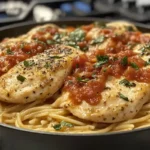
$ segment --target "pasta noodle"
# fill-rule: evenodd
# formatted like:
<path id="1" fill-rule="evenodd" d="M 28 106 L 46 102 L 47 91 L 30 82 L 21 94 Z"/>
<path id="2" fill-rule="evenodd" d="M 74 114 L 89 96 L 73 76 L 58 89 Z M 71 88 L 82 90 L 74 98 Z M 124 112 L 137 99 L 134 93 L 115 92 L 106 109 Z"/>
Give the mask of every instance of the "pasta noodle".
<path id="1" fill-rule="evenodd" d="M 21 105 L 13 105 L 11 104 L 9 105 L 1 102 L 0 113 L 1 111 L 0 118 L 0 122 L 6 124 L 7 124 L 18 127 L 19 128 L 25 128 L 31 130 L 50 132 L 58 132 L 58 131 L 54 129 L 54 125 L 59 124 L 62 120 L 69 123 L 73 124 L 73 127 L 68 128 L 64 128 L 61 130 L 59 130 L 59 132 L 78 133 L 103 133 L 112 132 L 127 131 L 140 128 L 149 127 L 150 125 L 150 103 L 145 104 L 138 114 L 132 119 L 118 123 L 107 124 L 101 123 L 95 123 L 82 120 L 72 115 L 66 110 L 62 108 L 54 107 L 53 104 L 46 104 L 43 102 L 42 104 L 38 102 L 34 102 L 29 104 Z"/>

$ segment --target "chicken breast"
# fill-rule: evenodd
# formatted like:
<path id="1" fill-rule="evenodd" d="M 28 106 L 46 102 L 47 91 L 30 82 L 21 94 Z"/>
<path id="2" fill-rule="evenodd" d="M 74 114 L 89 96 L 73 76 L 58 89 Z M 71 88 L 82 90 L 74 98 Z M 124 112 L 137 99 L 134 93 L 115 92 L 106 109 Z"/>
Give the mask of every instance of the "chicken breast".
<path id="1" fill-rule="evenodd" d="M 2 101 L 12 103 L 27 103 L 29 102 L 41 100 L 41 101 L 46 99 L 50 97 L 56 92 L 59 90 L 63 83 L 66 76 L 67 76 L 71 69 L 72 63 L 72 59 L 78 55 L 79 53 L 77 50 L 71 47 L 67 46 L 59 45 L 61 46 L 56 46 L 50 49 L 46 50 L 42 53 L 36 55 L 31 58 L 19 63 L 7 72 L 7 73 L 0 77 L 0 101 Z"/>
<path id="2" fill-rule="evenodd" d="M 79 118 L 87 120 L 96 122 L 111 123 L 127 120 L 134 117 L 144 104 L 149 100 L 150 94 L 149 89 L 150 91 L 150 85 L 143 83 L 134 82 L 137 86 L 131 89 L 123 86 L 118 83 L 124 78 L 122 78 L 118 80 L 113 77 L 110 77 L 107 81 L 106 86 L 108 89 L 102 92 L 102 97 L 99 104 L 95 106 L 90 105 L 84 101 L 79 105 L 75 105 L 73 104 L 68 92 L 64 92 L 61 97 L 59 97 L 55 103 L 56 106 L 62 107 L 70 111 L 71 113 Z M 127 96 L 129 100 L 128 102 L 121 99 L 118 95 L 118 93 L 122 93 Z"/>
<path id="3" fill-rule="evenodd" d="M 59 31 L 59 28 L 61 32 L 63 30 L 61 29 L 56 25 L 52 24 L 47 24 L 45 25 L 37 26 L 31 29 L 26 33 L 17 37 L 8 38 L 7 40 L 4 40 L 4 42 L 0 43 L 1 45 L 15 43 L 13 42 L 18 42 L 24 40 L 29 42 L 31 39 L 32 35 L 36 33 L 38 30 L 46 28 L 57 28 Z"/>
<path id="4" fill-rule="evenodd" d="M 137 27 L 133 24 L 129 22 L 125 21 L 112 21 L 114 22 L 107 23 L 107 27 L 114 27 L 117 31 L 118 29 L 118 33 L 122 33 L 126 31 L 134 31 L 132 30 L 137 31 L 138 31 Z"/>
<path id="5" fill-rule="evenodd" d="M 2 51 L 6 49 L 8 48 L 6 47 L 11 47 L 15 46 L 18 42 L 25 43 L 23 42 L 27 43 L 31 43 L 30 42 L 35 40 L 31 37 L 39 31 L 47 28 L 52 28 L 58 30 L 59 33 L 63 33 L 67 31 L 66 30 L 58 27 L 57 25 L 51 24 L 47 24 L 45 25 L 37 26 L 32 29 L 25 34 L 19 36 L 14 38 L 15 37 L 9 38 L 7 38 L 3 40 L 0 44 L 0 51 Z M 43 35 L 46 37 L 52 34 L 48 32 L 47 32 Z"/>
<path id="6" fill-rule="evenodd" d="M 115 34 L 117 35 L 121 35 L 125 33 L 127 31 L 138 31 L 138 30 L 135 25 L 132 24 L 132 23 L 121 21 L 114 21 L 116 22 L 111 22 L 106 24 L 106 28 L 105 26 L 104 28 L 100 26 L 96 27 L 95 27 L 92 29 L 87 33 L 87 37 L 91 37 L 92 39 L 90 44 L 89 42 L 89 50 L 88 54 L 89 53 L 95 50 L 100 49 L 105 49 L 108 45 L 112 45 L 113 43 L 112 39 L 107 37 L 107 34 L 105 34 L 102 32 L 100 32 L 104 29 L 109 30 L 109 28 L 111 33 L 112 31 L 115 36 Z M 93 41 L 96 41 L 96 44 L 92 44 Z M 109 32 L 108 33 L 109 35 Z"/>
<path id="7" fill-rule="evenodd" d="M 114 33 L 119 34 L 121 34 L 127 31 L 131 31 L 135 30 L 133 31 L 138 31 L 138 30 L 134 24 L 128 22 L 120 21 L 115 21 L 113 22 L 108 23 L 107 22 L 106 27 L 100 26 L 95 27 L 91 30 L 89 31 L 87 36 L 91 36 L 93 39 L 98 37 L 100 36 L 100 31 L 103 29 L 107 29 L 111 28 L 110 29 L 112 28 Z M 104 35 L 103 32 L 101 35 Z"/>
<path id="8" fill-rule="evenodd" d="M 118 79 L 114 77 L 110 76 L 109 76 L 106 82 L 106 89 L 101 93 L 102 97 L 100 101 L 97 105 L 94 106 L 89 104 L 85 101 L 82 101 L 82 103 L 78 105 L 74 104 L 73 101 L 69 95 L 69 91 L 63 91 L 62 95 L 58 98 L 54 104 L 54 106 L 61 107 L 62 107 L 70 111 L 71 113 L 79 118 L 87 120 L 96 122 L 111 123 L 127 120 L 134 117 L 137 114 L 144 104 L 150 100 L 150 84 L 141 82 L 133 81 L 132 81 L 135 85 L 134 87 L 130 88 L 120 84 L 120 81 L 124 79 L 123 75 L 122 77 Z M 147 45 L 139 44 L 135 46 L 133 51 L 137 53 L 141 54 L 141 49 Z M 149 55 L 143 55 L 142 58 L 143 60 L 148 61 L 149 59 Z M 128 99 L 124 100 L 121 96 L 119 96 L 120 93 L 126 96 Z M 150 66 L 146 66 L 148 67 L 144 67 L 144 70 L 145 69 Z"/>
<path id="9" fill-rule="evenodd" d="M 45 24 L 47 25 L 43 25 L 35 27 L 28 32 L 26 37 L 25 40 L 26 42 L 30 42 L 28 41 L 32 40 L 32 36 L 37 32 L 40 30 L 47 29 L 45 28 L 50 28 L 57 29 L 59 33 L 63 33 L 67 31 L 66 30 L 57 26 L 58 25 L 50 24 Z M 48 31 L 45 35 L 46 38 L 50 33 Z"/>

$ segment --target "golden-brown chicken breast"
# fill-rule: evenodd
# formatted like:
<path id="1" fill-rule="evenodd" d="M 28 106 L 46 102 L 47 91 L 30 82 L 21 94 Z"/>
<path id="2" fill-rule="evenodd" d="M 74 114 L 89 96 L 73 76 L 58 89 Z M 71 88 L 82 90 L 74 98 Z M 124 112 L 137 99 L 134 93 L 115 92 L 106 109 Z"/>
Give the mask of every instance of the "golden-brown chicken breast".
<path id="1" fill-rule="evenodd" d="M 127 120 L 134 117 L 139 111 L 142 107 L 149 99 L 150 95 L 149 91 L 150 89 L 150 85 L 145 83 L 140 83 L 133 81 L 136 85 L 136 87 L 132 88 L 125 87 L 119 84 L 120 81 L 124 79 L 125 78 L 116 79 L 112 77 L 110 77 L 107 81 L 106 85 L 107 89 L 102 92 L 102 97 L 99 104 L 95 106 L 92 106 L 84 101 L 83 100 L 82 104 L 78 105 L 73 104 L 71 99 L 69 96 L 69 92 L 64 92 L 61 97 L 59 97 L 55 103 L 56 104 L 61 107 L 65 108 L 71 112 L 71 113 L 79 118 L 87 120 L 96 122 L 111 123 Z M 129 101 L 126 101 L 119 97 L 118 93 L 120 93 L 128 97 Z"/>
<path id="2" fill-rule="evenodd" d="M 2 45 L 7 44 L 7 45 L 12 43 L 22 41 L 26 42 L 30 42 L 32 40 L 32 36 L 38 32 L 39 30 L 51 28 L 58 29 L 59 32 L 59 30 L 62 31 L 62 29 L 60 29 L 57 25 L 51 24 L 45 24 L 47 25 L 43 25 L 37 26 L 33 28 L 26 33 L 17 37 L 15 37 L 9 38 L 5 37 L 8 38 L 1 43 L 0 44 Z"/>
<path id="3" fill-rule="evenodd" d="M 27 103 L 29 102 L 41 100 L 41 101 L 46 99 L 50 97 L 58 90 L 59 90 L 63 83 L 66 76 L 67 76 L 71 69 L 72 65 L 72 59 L 78 55 L 80 53 L 75 49 L 73 48 L 68 46 L 64 46 L 60 45 L 61 46 L 56 46 L 32 57 L 31 58 L 19 63 L 2 76 L 0 78 L 0 101 L 3 101 L 13 103 Z"/>
<path id="4" fill-rule="evenodd" d="M 119 35 L 121 36 L 126 32 L 133 32 L 138 31 L 138 30 L 135 25 L 132 24 L 128 22 L 120 21 L 117 21 L 108 23 L 104 26 L 96 26 L 90 30 L 87 34 L 87 37 L 91 37 L 91 40 L 89 44 L 89 52 L 99 49 L 104 49 L 108 47 L 108 45 L 111 45 L 115 42 L 110 38 L 110 34 L 111 35 L 113 34 L 114 37 Z M 125 38 L 123 37 L 122 37 L 123 39 Z"/>
<path id="5" fill-rule="evenodd" d="M 118 29 L 118 33 L 122 33 L 126 31 L 138 31 L 137 27 L 133 24 L 129 22 L 125 21 L 116 21 L 108 23 L 107 24 L 108 27 L 112 27 L 116 28 L 117 31 Z"/>
<path id="6" fill-rule="evenodd" d="M 58 98 L 54 104 L 54 106 L 57 106 L 62 107 L 70 111 L 71 113 L 79 118 L 87 120 L 96 122 L 113 123 L 121 121 L 127 120 L 134 117 L 137 114 L 144 104 L 150 100 L 150 84 L 147 82 L 143 82 L 135 80 L 129 81 L 125 79 L 126 78 L 123 74 L 120 78 L 113 77 L 115 76 L 109 76 L 106 81 L 105 87 L 102 91 L 100 100 L 98 104 L 94 105 L 89 104 L 88 102 L 82 99 L 80 100 L 79 98 L 79 104 L 75 104 L 74 101 L 74 97 L 69 95 L 71 91 L 69 91 L 63 90 L 62 96 Z M 150 49 L 149 44 L 137 44 L 133 49 L 133 54 L 139 54 L 133 57 L 132 56 L 132 60 L 128 65 L 132 65 L 127 67 L 127 71 L 133 71 L 129 73 L 132 79 L 132 75 L 139 79 L 144 81 L 145 80 L 150 80 L 145 78 L 149 77 L 147 76 L 150 72 L 150 70 L 147 71 L 149 72 L 145 72 L 146 69 L 150 68 L 146 63 L 147 61 L 149 64 L 150 59 L 149 55 L 147 55 Z M 93 90 L 97 85 L 91 83 L 96 79 L 91 79 L 87 78 L 83 75 L 79 78 L 76 80 L 80 81 L 81 86 L 77 83 L 79 88 L 87 84 L 87 82 L 91 82 L 89 83 L 93 85 Z M 138 64 L 140 60 L 140 62 L 145 63 L 143 69 L 143 73 L 140 71 L 136 63 L 132 63 L 133 59 L 138 59 Z M 123 58 L 120 63 L 127 63 L 127 58 L 128 57 L 123 57 Z M 90 92 L 95 92 L 89 90 L 89 93 L 86 93 L 86 91 L 83 90 L 79 92 L 84 93 L 90 96 Z M 104 85 L 102 84 L 98 87 L 100 88 Z M 129 54 L 132 50 L 129 50 L 128 52 Z M 102 59 L 98 64 L 102 63 Z M 86 90 L 90 87 L 86 87 L 88 88 L 83 88 Z M 74 80 L 69 81 L 73 83 Z M 111 65 L 107 66 L 111 68 Z M 84 79 L 80 78 L 84 76 Z M 99 95 L 99 92 L 95 93 Z M 130 61 L 131 59 L 131 58 L 128 58 Z M 94 73 L 93 71 L 93 75 L 95 75 Z M 114 58 L 117 59 L 119 58 Z"/>

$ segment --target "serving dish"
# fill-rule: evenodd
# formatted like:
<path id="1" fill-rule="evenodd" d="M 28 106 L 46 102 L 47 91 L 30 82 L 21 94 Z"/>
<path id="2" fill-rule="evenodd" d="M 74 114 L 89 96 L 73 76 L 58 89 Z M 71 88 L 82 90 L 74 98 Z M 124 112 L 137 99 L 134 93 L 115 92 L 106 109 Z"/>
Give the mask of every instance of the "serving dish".
<path id="1" fill-rule="evenodd" d="M 57 133 L 53 133 L 39 132 L 22 129 L 3 124 L 0 124 L 0 149 L 3 150 L 11 150 L 9 149 L 16 150 L 35 150 L 33 149 L 40 150 L 67 150 L 65 149 L 74 150 L 82 150 L 86 149 L 90 150 L 97 149 L 106 149 L 104 150 L 113 149 L 120 150 L 120 149 L 124 150 L 129 149 L 127 150 L 134 149 L 146 149 L 150 148 L 150 127 L 139 129 L 132 131 L 112 133 L 98 134 L 77 134 Z M 44 24 L 46 23 L 42 23 L 38 24 L 29 22 L 31 23 L 23 23 L 15 25 L 4 27 L 0 29 L 0 39 L 3 39 L 5 37 L 11 37 L 16 36 L 22 34 L 26 32 L 33 27 L 39 25 Z M 83 19 L 79 19 L 58 21 L 49 22 L 54 23 L 58 25 L 75 25 L 88 24 L 94 21 L 109 22 L 109 20 L 105 20 L 90 18 L 86 19 L 82 18 Z M 140 24 L 134 24 L 143 32 L 149 32 L 150 30 L 148 26 Z"/>

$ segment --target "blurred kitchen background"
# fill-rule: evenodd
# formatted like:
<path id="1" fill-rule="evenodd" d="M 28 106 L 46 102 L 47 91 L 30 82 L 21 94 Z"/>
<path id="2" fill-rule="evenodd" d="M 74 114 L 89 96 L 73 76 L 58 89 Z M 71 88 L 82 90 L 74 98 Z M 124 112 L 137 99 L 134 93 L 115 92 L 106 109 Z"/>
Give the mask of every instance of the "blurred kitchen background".
<path id="1" fill-rule="evenodd" d="M 143 23 L 148 24 L 150 24 L 150 0 L 24 0 L 20 1 L 10 0 L 0 0 L 0 27 L 20 22 L 31 21 L 41 22 L 45 21 L 56 20 L 67 18 L 91 17 L 103 18 L 115 20 L 118 19 L 130 20 L 130 21 Z"/>

